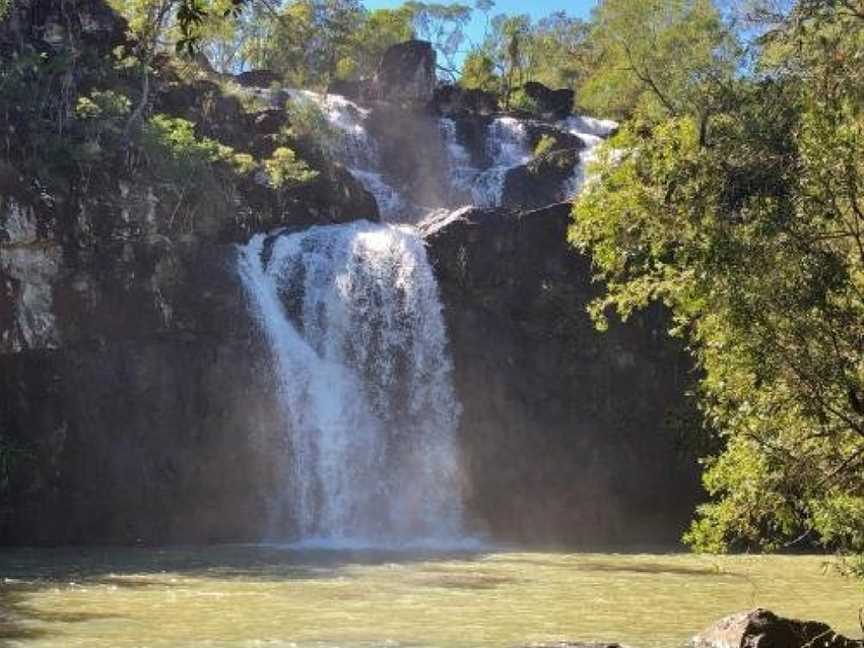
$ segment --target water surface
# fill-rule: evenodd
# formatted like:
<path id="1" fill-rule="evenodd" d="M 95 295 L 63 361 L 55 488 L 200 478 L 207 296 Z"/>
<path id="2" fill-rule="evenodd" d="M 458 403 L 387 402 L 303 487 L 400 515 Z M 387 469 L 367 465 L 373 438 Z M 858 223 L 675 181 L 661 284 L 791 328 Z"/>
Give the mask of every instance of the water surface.
<path id="1" fill-rule="evenodd" d="M 0 550 L 0 646 L 37 648 L 215 647 L 220 648 L 367 648 L 378 647 L 502 648 L 553 640 L 614 640 L 648 648 L 681 645 L 692 633 L 728 613 L 759 605 L 786 615 L 821 619 L 850 636 L 858 636 L 857 614 L 864 601 L 861 585 L 825 569 L 825 557 L 704 557 L 680 554 L 641 554 L 481 552 L 452 554 L 324 551 L 238 546 L 177 549 Z"/>

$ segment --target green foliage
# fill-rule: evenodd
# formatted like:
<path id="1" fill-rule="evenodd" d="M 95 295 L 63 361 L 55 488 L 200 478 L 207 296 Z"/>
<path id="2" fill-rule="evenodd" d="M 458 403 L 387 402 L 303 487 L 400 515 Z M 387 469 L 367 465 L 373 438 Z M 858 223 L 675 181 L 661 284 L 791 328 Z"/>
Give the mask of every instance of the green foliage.
<path id="1" fill-rule="evenodd" d="M 145 151 L 151 156 L 154 167 L 168 181 L 184 182 L 207 171 L 213 163 L 220 161 L 229 161 L 234 154 L 232 149 L 206 137 L 200 138 L 195 135 L 195 125 L 190 121 L 179 118 L 173 118 L 163 114 L 156 114 L 144 125 L 142 143 Z"/>
<path id="2" fill-rule="evenodd" d="M 345 138 L 344 133 L 331 123 L 320 107 L 313 100 L 300 98 L 287 103 L 286 108 L 289 117 L 290 129 L 283 135 L 287 139 L 297 139 L 302 141 L 324 159 L 332 159 L 338 157 L 339 152 L 345 144 Z"/>
<path id="3" fill-rule="evenodd" d="M 589 58 L 594 64 L 579 93 L 581 105 L 592 112 L 622 119 L 638 112 L 660 118 L 688 111 L 698 111 L 711 96 L 700 93 L 700 80 L 729 76 L 736 66 L 738 53 L 717 9 L 710 0 L 605 0 L 598 5 L 592 18 L 589 39 Z"/>
<path id="4" fill-rule="evenodd" d="M 481 50 L 475 50 L 467 55 L 463 67 L 459 83 L 464 88 L 482 90 L 488 92 L 497 93 L 500 88 L 500 80 L 495 71 L 495 63 L 491 56 Z"/>
<path id="5" fill-rule="evenodd" d="M 306 163 L 297 159 L 294 151 L 286 147 L 278 147 L 269 159 L 264 160 L 263 164 L 268 176 L 270 184 L 274 189 L 281 189 L 306 183 L 317 177 L 317 172 L 310 170 Z"/>
<path id="6" fill-rule="evenodd" d="M 558 143 L 555 137 L 547 134 L 543 134 L 534 149 L 534 156 L 537 157 L 541 156 L 553 150 Z"/>
<path id="7" fill-rule="evenodd" d="M 6 16 L 6 14 L 10 11 L 12 4 L 12 0 L 0 0 L 0 20 L 3 20 Z"/>
<path id="8" fill-rule="evenodd" d="M 607 289 L 590 310 L 599 323 L 612 308 L 626 318 L 633 310 L 659 300 L 671 310 L 674 333 L 686 339 L 702 374 L 699 394 L 706 430 L 722 441 L 722 450 L 705 460 L 704 484 L 713 500 L 702 506 L 686 540 L 699 550 L 720 551 L 732 547 L 780 548 L 804 541 L 859 554 L 864 551 L 864 206 L 860 201 L 864 175 L 864 103 L 860 81 L 864 42 L 864 19 L 824 4 L 817 18 L 800 13 L 813 10 L 810 2 L 798 4 L 774 32 L 758 64 L 770 77 L 748 77 L 717 67 L 716 75 L 664 76 L 672 118 L 650 110 L 647 121 L 631 120 L 599 156 L 596 178 L 576 203 L 570 241 L 590 254 Z M 655 41 L 652 34 L 628 45 L 634 52 Z M 699 97 L 725 97 L 707 112 Z"/>
<path id="9" fill-rule="evenodd" d="M 527 94 L 521 86 L 512 90 L 509 96 L 509 109 L 535 114 L 540 112 L 540 107 L 535 99 Z"/>

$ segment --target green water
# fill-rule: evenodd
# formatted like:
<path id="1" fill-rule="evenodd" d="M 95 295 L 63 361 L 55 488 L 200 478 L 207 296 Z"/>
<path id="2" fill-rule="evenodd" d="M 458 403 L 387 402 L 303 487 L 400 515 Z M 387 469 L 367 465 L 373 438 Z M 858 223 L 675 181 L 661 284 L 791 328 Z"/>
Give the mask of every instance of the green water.
<path id="1" fill-rule="evenodd" d="M 551 640 L 614 640 L 644 647 L 680 645 L 693 633 L 727 613 L 762 605 L 786 615 L 821 619 L 848 635 L 859 636 L 857 617 L 864 600 L 861 585 L 824 569 L 824 557 L 705 557 L 669 554 L 604 554 L 503 552 L 441 555 L 296 551 L 263 547 L 219 547 L 195 549 L 0 550 L 0 646 L 105 648 L 146 647 L 282 648 L 387 647 L 504 648 Z"/>

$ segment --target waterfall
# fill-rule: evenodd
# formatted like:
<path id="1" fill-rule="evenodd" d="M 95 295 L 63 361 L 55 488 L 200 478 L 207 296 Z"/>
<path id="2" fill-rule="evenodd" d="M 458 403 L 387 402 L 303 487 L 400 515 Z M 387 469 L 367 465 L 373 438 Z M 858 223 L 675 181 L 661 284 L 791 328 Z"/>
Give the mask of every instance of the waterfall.
<path id="1" fill-rule="evenodd" d="M 618 128 L 618 123 L 611 120 L 601 120 L 583 116 L 572 116 L 560 122 L 557 127 L 579 137 L 586 145 L 580 156 L 580 161 L 571 177 L 565 184 L 564 195 L 571 198 L 579 195 L 588 179 L 587 169 L 597 158 L 598 147 Z"/>
<path id="2" fill-rule="evenodd" d="M 378 148 L 367 130 L 364 122 L 368 118 L 370 111 L 341 96 L 332 94 L 322 95 L 306 90 L 289 90 L 288 94 L 293 102 L 311 102 L 321 110 L 330 125 L 336 129 L 342 136 L 339 148 L 336 152 L 338 158 L 360 182 L 366 190 L 376 198 L 382 218 L 387 221 L 396 221 L 404 210 L 405 203 L 400 193 L 386 182 L 379 170 L 380 164 Z"/>
<path id="3" fill-rule="evenodd" d="M 497 117 L 490 123 L 487 138 L 487 155 L 491 162 L 490 166 L 482 170 L 472 166 L 469 153 L 458 140 L 455 124 L 451 119 L 440 119 L 441 128 L 448 154 L 450 184 L 458 191 L 469 194 L 472 204 L 483 207 L 499 206 L 502 202 L 506 174 L 512 169 L 530 161 L 532 157 L 524 124 L 514 117 Z"/>
<path id="4" fill-rule="evenodd" d="M 297 233 L 284 233 L 269 240 L 258 234 L 240 251 L 240 273 L 252 308 L 269 344 L 280 402 L 285 416 L 288 463 L 282 495 L 274 502 L 276 533 L 292 527 L 301 540 L 341 545 L 430 542 L 451 543 L 462 535 L 460 474 L 456 438 L 459 409 L 452 384 L 446 333 L 437 286 L 420 234 L 412 228 L 363 222 L 311 228 Z"/>
<path id="5" fill-rule="evenodd" d="M 501 205 L 507 172 L 516 167 L 525 164 L 531 160 L 532 154 L 528 146 L 526 129 L 523 123 L 513 117 L 497 117 L 490 126 L 487 145 L 489 155 L 492 160 L 492 166 L 478 175 L 472 186 L 473 203 L 484 208 Z"/>

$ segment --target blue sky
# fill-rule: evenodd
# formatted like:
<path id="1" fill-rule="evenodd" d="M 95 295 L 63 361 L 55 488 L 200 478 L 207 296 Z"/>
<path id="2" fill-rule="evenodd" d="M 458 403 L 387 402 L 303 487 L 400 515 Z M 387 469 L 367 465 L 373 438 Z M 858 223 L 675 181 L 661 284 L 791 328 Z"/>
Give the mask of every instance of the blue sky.
<path id="1" fill-rule="evenodd" d="M 507 0 L 496 0 L 494 9 L 490 12 L 493 16 L 499 14 L 530 14 L 535 20 L 556 11 L 564 11 L 573 16 L 587 18 L 597 0 L 535 0 L 531 1 Z M 479 42 L 482 38 L 484 26 L 483 15 L 476 11 L 474 20 L 466 31 L 469 37 L 475 42 Z M 397 7 L 403 4 L 403 0 L 363 0 L 363 4 L 371 9 Z M 464 4 L 473 5 L 473 0 L 458 0 Z M 448 0 L 436 0 L 441 3 L 450 1 Z"/>

